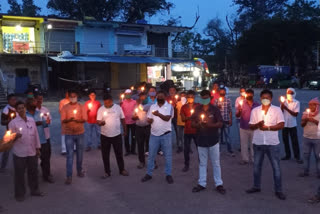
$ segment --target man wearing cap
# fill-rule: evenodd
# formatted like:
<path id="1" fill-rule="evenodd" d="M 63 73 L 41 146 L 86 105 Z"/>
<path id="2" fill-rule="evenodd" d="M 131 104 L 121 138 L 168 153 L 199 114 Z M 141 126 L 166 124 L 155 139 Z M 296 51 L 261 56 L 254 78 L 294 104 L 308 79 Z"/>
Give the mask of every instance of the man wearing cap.
<path id="1" fill-rule="evenodd" d="M 121 107 L 123 112 L 125 116 L 125 122 L 127 129 L 127 134 L 125 137 L 125 147 L 126 151 L 125 156 L 127 156 L 131 154 L 136 154 L 136 150 L 135 133 L 135 122 L 132 118 L 136 104 L 136 101 L 131 98 L 132 92 L 129 88 L 125 92 L 125 98 L 121 104 Z M 129 135 L 129 131 L 131 134 L 131 146 L 130 148 Z"/>
<path id="2" fill-rule="evenodd" d="M 295 99 L 296 94 L 295 89 L 291 88 L 289 88 L 288 87 L 286 97 L 288 98 L 283 102 L 281 102 L 281 109 L 283 112 L 285 123 L 284 129 L 282 130 L 283 142 L 284 143 L 286 156 L 281 159 L 284 160 L 288 160 L 291 158 L 291 154 L 289 140 L 289 134 L 290 136 L 294 155 L 295 160 L 296 159 L 297 163 L 302 164 L 303 162 L 300 157 L 300 151 L 297 132 L 297 119 L 296 119 L 300 111 L 300 103 L 299 101 Z"/>

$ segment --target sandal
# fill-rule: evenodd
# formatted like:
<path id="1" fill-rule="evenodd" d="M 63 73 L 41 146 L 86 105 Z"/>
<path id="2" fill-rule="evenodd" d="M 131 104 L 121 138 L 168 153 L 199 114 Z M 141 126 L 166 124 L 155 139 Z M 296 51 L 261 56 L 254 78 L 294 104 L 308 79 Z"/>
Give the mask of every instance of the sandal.
<path id="1" fill-rule="evenodd" d="M 101 175 L 101 179 L 106 179 L 111 176 L 110 174 L 106 173 L 102 176 Z"/>

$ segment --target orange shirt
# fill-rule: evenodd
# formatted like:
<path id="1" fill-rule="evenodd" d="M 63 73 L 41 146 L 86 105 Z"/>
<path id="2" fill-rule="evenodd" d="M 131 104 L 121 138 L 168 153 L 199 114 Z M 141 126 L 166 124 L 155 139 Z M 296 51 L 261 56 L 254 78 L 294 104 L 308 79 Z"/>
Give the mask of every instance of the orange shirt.
<path id="1" fill-rule="evenodd" d="M 72 117 L 77 120 L 81 120 L 82 119 L 86 121 L 87 119 L 87 114 L 85 110 L 84 106 L 78 103 L 74 105 L 72 105 L 69 103 L 62 108 L 61 113 L 61 121 L 72 118 Z M 79 135 L 84 133 L 84 123 L 70 122 L 68 123 L 64 123 L 64 125 L 62 127 L 62 132 L 67 135 Z M 75 111 L 76 109 L 76 113 Z"/>

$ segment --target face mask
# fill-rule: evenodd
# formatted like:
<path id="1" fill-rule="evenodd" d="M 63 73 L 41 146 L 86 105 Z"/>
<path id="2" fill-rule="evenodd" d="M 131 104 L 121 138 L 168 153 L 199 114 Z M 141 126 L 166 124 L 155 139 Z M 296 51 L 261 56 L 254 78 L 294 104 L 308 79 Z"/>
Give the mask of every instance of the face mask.
<path id="1" fill-rule="evenodd" d="M 193 98 L 189 98 L 187 99 L 188 103 L 194 103 L 194 99 Z"/>
<path id="2" fill-rule="evenodd" d="M 158 104 L 162 105 L 163 103 L 164 105 L 165 101 L 164 99 L 160 99 L 158 98 L 157 100 Z"/>
<path id="3" fill-rule="evenodd" d="M 127 99 L 131 99 L 131 95 L 130 94 L 126 94 L 125 97 Z"/>
<path id="4" fill-rule="evenodd" d="M 243 97 L 247 96 L 246 95 L 246 92 L 242 92 L 239 94 Z"/>
<path id="5" fill-rule="evenodd" d="M 156 92 L 149 92 L 149 96 L 154 97 L 156 96 Z"/>
<path id="6" fill-rule="evenodd" d="M 287 100 L 292 101 L 293 99 L 293 95 L 289 94 L 287 94 Z"/>
<path id="7" fill-rule="evenodd" d="M 76 103 L 77 101 L 77 97 L 73 98 L 70 98 L 70 102 L 72 103 Z"/>
<path id="8" fill-rule="evenodd" d="M 266 106 L 270 105 L 271 101 L 268 99 L 262 99 L 262 102 L 261 100 L 262 105 Z"/>
<path id="9" fill-rule="evenodd" d="M 204 105 L 208 105 L 210 102 L 210 98 L 204 99 L 201 98 L 200 101 L 201 104 Z"/>
<path id="10" fill-rule="evenodd" d="M 250 101 L 253 100 L 253 96 L 247 96 L 246 99 Z"/>
<path id="11" fill-rule="evenodd" d="M 183 105 L 186 104 L 187 100 L 185 97 L 181 97 L 181 102 Z"/>

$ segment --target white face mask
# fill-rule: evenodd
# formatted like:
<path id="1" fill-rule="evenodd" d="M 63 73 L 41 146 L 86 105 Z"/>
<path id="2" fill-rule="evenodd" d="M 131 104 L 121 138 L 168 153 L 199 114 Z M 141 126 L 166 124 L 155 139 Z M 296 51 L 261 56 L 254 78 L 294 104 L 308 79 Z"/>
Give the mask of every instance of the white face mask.
<path id="1" fill-rule="evenodd" d="M 246 95 L 246 92 L 242 92 L 239 94 L 243 97 L 247 96 Z"/>
<path id="2" fill-rule="evenodd" d="M 289 94 L 287 94 L 287 100 L 292 101 L 293 99 L 293 95 Z"/>
<path id="3" fill-rule="evenodd" d="M 73 98 L 69 98 L 70 102 L 72 103 L 76 103 L 77 101 L 77 97 Z"/>
<path id="4" fill-rule="evenodd" d="M 268 99 L 262 99 L 261 101 L 262 105 L 266 106 L 270 105 L 271 101 Z"/>
<path id="5" fill-rule="evenodd" d="M 187 100 L 185 97 L 181 97 L 181 102 L 183 105 L 186 104 Z"/>

